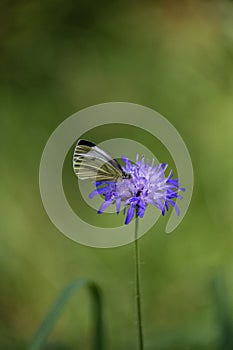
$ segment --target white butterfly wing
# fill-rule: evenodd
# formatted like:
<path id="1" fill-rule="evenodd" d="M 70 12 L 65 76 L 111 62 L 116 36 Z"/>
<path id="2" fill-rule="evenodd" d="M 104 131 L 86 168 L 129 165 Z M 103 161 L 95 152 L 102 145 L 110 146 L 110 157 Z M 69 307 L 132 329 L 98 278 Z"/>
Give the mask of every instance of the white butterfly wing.
<path id="1" fill-rule="evenodd" d="M 116 181 L 123 176 L 123 173 L 120 166 L 118 162 L 101 149 L 94 144 L 88 141 L 84 140 L 80 140 L 77 144 L 74 151 L 73 162 L 73 166 L 75 174 L 82 180 L 88 179 L 94 181 Z"/>

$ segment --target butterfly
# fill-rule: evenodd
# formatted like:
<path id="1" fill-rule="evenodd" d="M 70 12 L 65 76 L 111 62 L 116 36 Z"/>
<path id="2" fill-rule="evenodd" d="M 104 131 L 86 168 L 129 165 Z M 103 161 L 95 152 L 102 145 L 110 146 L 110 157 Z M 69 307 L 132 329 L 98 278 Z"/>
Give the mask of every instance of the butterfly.
<path id="1" fill-rule="evenodd" d="M 126 178 L 130 178 L 130 174 L 126 174 L 116 159 L 113 158 L 104 151 L 91 142 L 86 140 L 79 140 L 76 145 L 74 152 L 73 159 L 73 168 L 75 173 L 79 179 L 84 180 L 89 180 L 97 182 L 106 181 L 119 182 Z"/>

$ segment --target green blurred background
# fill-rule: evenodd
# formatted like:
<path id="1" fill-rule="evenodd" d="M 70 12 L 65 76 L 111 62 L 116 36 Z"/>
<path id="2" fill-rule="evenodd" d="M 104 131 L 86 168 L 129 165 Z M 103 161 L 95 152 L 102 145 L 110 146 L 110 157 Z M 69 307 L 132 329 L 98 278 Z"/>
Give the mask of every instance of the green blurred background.
<path id="1" fill-rule="evenodd" d="M 42 205 L 38 182 L 39 163 L 44 146 L 51 133 L 65 118 L 83 108 L 103 102 L 126 101 L 144 105 L 156 110 L 169 119 L 181 134 L 190 152 L 194 166 L 195 186 L 191 206 L 181 225 L 170 236 L 164 233 L 167 217 L 163 218 L 140 240 L 142 260 L 143 309 L 146 349 L 232 349 L 231 315 L 233 310 L 232 288 L 233 284 L 232 187 L 233 131 L 233 1 L 99 1 L 85 0 L 11 1 L 2 0 L 0 6 L 0 106 L 1 126 L 0 273 L 0 349 L 26 349 L 51 304 L 65 285 L 79 277 L 91 279 L 100 285 L 103 291 L 107 349 L 136 349 L 133 245 L 112 249 L 96 249 L 82 246 L 66 238 L 51 223 Z M 91 345 L 91 311 L 88 296 L 83 292 L 71 300 L 48 340 L 57 349 L 89 349 Z M 75 180 L 69 166 L 65 166 L 64 182 L 68 193 L 75 196 L 74 186 Z M 112 129 L 99 129 L 93 135 L 93 141 L 102 141 L 113 136 Z M 165 151 L 145 135 L 144 144 L 165 157 Z M 117 137 L 124 137 L 124 128 L 119 128 Z"/>

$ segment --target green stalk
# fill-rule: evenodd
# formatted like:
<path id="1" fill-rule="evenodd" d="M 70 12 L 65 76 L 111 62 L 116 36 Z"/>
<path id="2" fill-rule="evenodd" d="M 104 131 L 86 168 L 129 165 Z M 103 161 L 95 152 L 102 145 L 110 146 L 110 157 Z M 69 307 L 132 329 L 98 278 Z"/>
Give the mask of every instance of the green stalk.
<path id="1" fill-rule="evenodd" d="M 135 228 L 135 269 L 136 277 L 135 275 L 136 291 L 136 301 L 137 317 L 138 337 L 138 349 L 140 350 L 144 350 L 143 333 L 142 319 L 141 304 L 141 294 L 140 267 L 140 255 L 138 237 L 138 216 L 136 211 Z"/>

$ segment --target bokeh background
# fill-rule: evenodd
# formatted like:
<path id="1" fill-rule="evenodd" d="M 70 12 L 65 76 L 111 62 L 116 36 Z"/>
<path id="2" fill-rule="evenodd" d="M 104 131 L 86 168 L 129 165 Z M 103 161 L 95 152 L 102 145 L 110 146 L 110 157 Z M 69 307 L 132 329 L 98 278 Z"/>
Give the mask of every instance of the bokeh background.
<path id="1" fill-rule="evenodd" d="M 68 116 L 83 108 L 100 103 L 114 101 L 125 101 L 144 105 L 156 110 L 169 119 L 181 134 L 190 152 L 194 166 L 195 186 L 192 202 L 187 215 L 179 227 L 170 236 L 164 233 L 167 217 L 163 218 L 140 240 L 142 260 L 143 309 L 146 349 L 232 349 L 233 277 L 232 193 L 233 121 L 233 1 L 105 1 L 95 2 L 91 0 L 43 1 L 2 1 L 0 5 L 0 102 L 1 130 L 0 263 L 0 349 L 27 349 L 36 331 L 53 301 L 64 287 L 73 279 L 84 278 L 94 280 L 103 290 L 107 349 L 136 349 L 133 245 L 112 249 L 96 249 L 79 245 L 62 235 L 49 220 L 41 202 L 38 181 L 39 163 L 44 146 L 52 131 Z M 89 299 L 84 291 L 71 300 L 48 340 L 47 349 L 91 349 L 91 312 Z M 151 149 L 159 158 L 168 157 L 163 147 L 147 136 L 137 131 L 130 134 Z M 64 170 L 65 187 L 75 206 L 74 178 L 68 157 Z M 116 131 L 109 127 L 91 131 L 88 137 L 97 142 L 114 137 Z M 128 132 L 119 126 L 116 137 L 128 137 Z"/>

